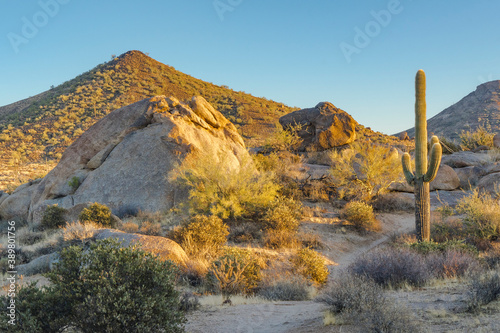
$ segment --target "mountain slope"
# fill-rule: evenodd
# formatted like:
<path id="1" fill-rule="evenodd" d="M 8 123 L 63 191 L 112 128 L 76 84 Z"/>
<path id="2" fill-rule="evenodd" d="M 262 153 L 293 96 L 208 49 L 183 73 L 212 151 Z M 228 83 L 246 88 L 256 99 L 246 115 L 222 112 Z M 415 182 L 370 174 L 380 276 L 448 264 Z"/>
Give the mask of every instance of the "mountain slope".
<path id="1" fill-rule="evenodd" d="M 432 132 L 437 135 L 447 137 L 451 139 L 458 139 L 461 132 L 466 131 L 474 130 L 481 126 L 489 127 L 496 132 L 500 131 L 500 80 L 495 80 L 479 85 L 476 90 L 465 97 L 455 104 L 447 108 L 435 116 L 428 120 L 428 133 Z M 410 136 L 414 136 L 415 130 L 413 128 L 407 131 Z"/>
<path id="2" fill-rule="evenodd" d="M 0 157 L 4 159 L 38 160 L 42 157 L 50 159 L 58 159 L 66 147 L 77 137 L 103 116 L 116 109 L 155 95 L 174 96 L 182 100 L 190 98 L 195 95 L 203 96 L 234 123 L 248 141 L 261 141 L 272 132 L 279 117 L 295 109 L 276 102 L 205 82 L 182 73 L 149 57 L 138 51 L 130 51 L 122 55 L 48 91 L 35 96 L 0 108 L 0 142 L 3 147 Z"/>

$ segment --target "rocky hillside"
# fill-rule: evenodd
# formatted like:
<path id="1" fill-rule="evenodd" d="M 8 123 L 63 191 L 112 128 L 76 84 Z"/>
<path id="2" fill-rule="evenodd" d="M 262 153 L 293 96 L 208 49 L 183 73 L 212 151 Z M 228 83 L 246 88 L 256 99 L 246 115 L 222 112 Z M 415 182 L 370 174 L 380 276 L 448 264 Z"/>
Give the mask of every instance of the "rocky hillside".
<path id="1" fill-rule="evenodd" d="M 259 142 L 272 132 L 279 117 L 296 109 L 264 98 L 259 98 L 221 86 L 211 84 L 182 73 L 169 66 L 159 62 L 138 51 L 130 51 L 73 79 L 38 95 L 0 108 L 0 140 L 3 149 L 0 153 L 0 158 L 37 161 L 41 158 L 58 160 L 65 148 L 98 120 L 113 110 L 156 95 L 173 96 L 182 100 L 197 95 L 203 96 L 218 110 L 234 123 L 246 140 Z"/>
<path id="2" fill-rule="evenodd" d="M 428 120 L 428 131 L 440 136 L 444 136 L 453 139 L 457 139 L 462 131 L 472 131 L 480 126 L 491 127 L 491 131 L 500 132 L 500 80 L 495 80 L 479 85 L 476 90 L 465 97 L 455 104 L 447 108 L 435 116 Z M 414 136 L 414 128 L 407 131 L 410 136 Z"/>

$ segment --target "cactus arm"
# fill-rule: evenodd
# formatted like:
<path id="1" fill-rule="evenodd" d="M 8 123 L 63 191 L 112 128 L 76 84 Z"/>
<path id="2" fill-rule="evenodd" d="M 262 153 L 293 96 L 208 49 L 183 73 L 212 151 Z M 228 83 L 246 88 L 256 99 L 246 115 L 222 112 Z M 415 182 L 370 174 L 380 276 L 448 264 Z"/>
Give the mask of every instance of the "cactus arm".
<path id="1" fill-rule="evenodd" d="M 430 159 L 430 164 L 426 174 L 424 176 L 424 182 L 431 182 L 436 176 L 440 165 L 442 154 L 442 148 L 440 144 L 435 142 L 432 146 L 431 150 Z"/>
<path id="2" fill-rule="evenodd" d="M 440 143 L 440 141 L 438 137 L 434 135 L 431 137 L 431 141 L 430 146 L 431 148 L 434 144 L 439 143 Z"/>
<path id="3" fill-rule="evenodd" d="M 415 177 L 412 171 L 411 166 L 410 160 L 410 156 L 408 153 L 404 153 L 402 157 L 402 161 L 403 171 L 405 178 L 409 185 L 414 185 L 415 183 Z"/>

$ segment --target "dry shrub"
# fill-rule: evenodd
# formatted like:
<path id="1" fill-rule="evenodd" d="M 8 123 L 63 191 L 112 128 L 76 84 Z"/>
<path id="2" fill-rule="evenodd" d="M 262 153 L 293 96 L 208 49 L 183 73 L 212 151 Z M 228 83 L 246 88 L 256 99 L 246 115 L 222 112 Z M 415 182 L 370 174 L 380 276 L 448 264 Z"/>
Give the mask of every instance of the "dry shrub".
<path id="1" fill-rule="evenodd" d="M 290 259 L 293 265 L 293 270 L 304 277 L 313 282 L 320 285 L 326 283 L 329 273 L 328 269 L 325 264 L 324 258 L 314 250 L 305 248 L 298 251 L 295 256 Z"/>
<path id="2" fill-rule="evenodd" d="M 421 325 L 409 310 L 395 304 L 385 296 L 381 287 L 368 278 L 363 276 L 354 275 L 343 272 L 333 283 L 329 289 L 317 298 L 320 301 L 329 305 L 331 312 L 340 316 L 346 321 L 354 325 L 362 332 L 422 332 Z"/>
<path id="3" fill-rule="evenodd" d="M 185 291 L 187 292 L 183 292 L 180 296 L 179 305 L 179 310 L 180 310 L 184 312 L 189 312 L 197 310 L 200 306 L 199 297 L 195 294 L 192 292 Z"/>
<path id="4" fill-rule="evenodd" d="M 216 256 L 219 252 L 223 245 L 227 241 L 228 231 L 228 226 L 223 223 L 221 219 L 214 215 L 210 216 L 198 215 L 192 218 L 187 224 L 185 224 L 175 231 L 174 236 L 175 240 L 180 244 L 189 256 L 208 258 Z"/>
<path id="5" fill-rule="evenodd" d="M 468 272 L 482 270 L 477 258 L 466 252 L 455 250 L 448 250 L 443 253 L 433 253 L 426 258 L 428 269 L 433 272 L 433 276 L 441 278 L 453 278 L 465 276 Z"/>
<path id="6" fill-rule="evenodd" d="M 428 269 L 424 256 L 408 249 L 390 249 L 376 250 L 360 257 L 349 266 L 349 270 L 355 274 L 368 277 L 378 284 L 384 287 L 400 288 L 407 284 L 413 286 L 423 286 L 432 278 L 432 274 Z"/>
<path id="7" fill-rule="evenodd" d="M 481 306 L 500 299 L 500 270 L 498 269 L 479 274 L 477 274 L 472 278 L 470 283 L 468 296 L 466 302 L 468 306 L 468 310 L 472 312 L 478 312 Z"/>
<path id="8" fill-rule="evenodd" d="M 262 225 L 253 221 L 244 221 L 229 221 L 229 233 L 228 240 L 237 243 L 245 243 L 260 242 L 262 238 L 263 234 Z"/>
<path id="9" fill-rule="evenodd" d="M 321 240 L 321 238 L 318 234 L 310 232 L 302 232 L 298 233 L 296 238 L 298 239 L 304 248 L 310 248 L 316 250 L 324 249 L 326 247 L 325 246 Z"/>
<path id="10" fill-rule="evenodd" d="M 341 218 L 345 219 L 353 224 L 356 229 L 360 231 L 380 231 L 381 229 L 380 222 L 376 219 L 373 211 L 373 207 L 366 203 L 361 201 L 352 201 L 347 203 L 340 213 Z"/>
<path id="11" fill-rule="evenodd" d="M 445 242 L 449 240 L 456 240 L 463 239 L 467 237 L 467 232 L 465 228 L 464 224 L 460 218 L 456 217 L 449 217 L 447 218 L 438 220 L 431 223 L 431 233 L 432 239 L 436 242 L 440 243 Z"/>
<path id="12" fill-rule="evenodd" d="M 275 277 L 274 279 L 263 282 L 260 287 L 258 295 L 266 299 L 273 301 L 305 301 L 310 299 L 310 293 L 311 287 L 309 282 L 302 277 L 298 276 L 283 276 L 281 277 Z"/>
<path id="13" fill-rule="evenodd" d="M 460 147 L 464 150 L 474 150 L 480 146 L 484 146 L 493 147 L 493 138 L 495 133 L 491 132 L 491 128 L 489 126 L 483 127 L 485 126 L 480 126 L 474 131 L 463 131 L 460 135 L 460 139 L 461 143 Z"/>
<path id="14" fill-rule="evenodd" d="M 97 231 L 103 227 L 97 223 L 88 222 L 84 224 L 78 221 L 79 222 L 75 222 L 69 223 L 64 227 L 62 228 L 63 232 L 63 239 L 66 241 L 76 240 L 83 241 L 94 237 Z"/>
<path id="15" fill-rule="evenodd" d="M 207 260 L 203 258 L 194 258 L 189 260 L 186 264 L 186 266 L 181 268 L 181 280 L 192 286 L 200 286 L 204 284 L 207 273 L 209 268 L 209 264 Z"/>
<path id="16" fill-rule="evenodd" d="M 399 193 L 385 193 L 377 196 L 373 198 L 371 204 L 375 211 L 382 212 L 408 211 L 414 211 L 415 207 L 414 199 L 410 197 L 403 195 Z"/>
<path id="17" fill-rule="evenodd" d="M 259 261 L 256 255 L 245 249 L 226 247 L 223 255 L 213 262 L 209 269 L 207 277 L 212 283 L 216 290 L 219 290 L 225 298 L 229 298 L 229 295 L 238 294 L 242 293 L 247 294 L 253 293 L 258 284 L 261 279 L 261 268 L 264 266 Z"/>
<path id="18" fill-rule="evenodd" d="M 143 222 L 140 228 L 140 233 L 147 235 L 156 236 L 161 236 L 162 234 L 162 229 L 160 224 L 147 221 L 146 221 L 144 222 Z"/>
<path id="19" fill-rule="evenodd" d="M 500 201 L 491 197 L 488 193 L 481 193 L 477 190 L 475 190 L 468 196 L 460 199 L 456 207 L 457 214 L 463 214 L 464 216 L 463 220 L 466 226 L 467 233 L 483 239 L 491 239 L 500 235 Z"/>
<path id="20" fill-rule="evenodd" d="M 299 225 L 299 220 L 302 215 L 302 205 L 291 198 L 287 198 L 279 196 L 273 203 L 266 213 L 263 219 L 266 231 L 264 241 L 266 246 L 272 248 L 281 248 L 285 247 L 290 248 L 296 247 L 298 243 L 296 236 Z"/>
<path id="21" fill-rule="evenodd" d="M 120 229 L 125 232 L 128 233 L 136 233 L 139 231 L 139 227 L 136 223 L 132 222 L 126 222 L 122 224 Z"/>

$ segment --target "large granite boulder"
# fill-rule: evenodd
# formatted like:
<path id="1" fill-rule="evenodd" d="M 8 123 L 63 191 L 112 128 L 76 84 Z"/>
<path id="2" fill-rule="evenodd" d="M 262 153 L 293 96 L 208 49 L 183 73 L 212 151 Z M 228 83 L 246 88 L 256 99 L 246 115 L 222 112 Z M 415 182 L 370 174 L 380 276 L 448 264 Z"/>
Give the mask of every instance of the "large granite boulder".
<path id="1" fill-rule="evenodd" d="M 444 190 L 449 191 L 454 190 L 460 187 L 460 180 L 456 172 L 452 168 L 447 165 L 441 164 L 439 168 L 438 172 L 434 180 L 430 184 L 430 191 L 439 190 Z"/>
<path id="2" fill-rule="evenodd" d="M 283 116 L 279 119 L 280 124 L 286 129 L 296 125 L 302 126 L 298 134 L 301 138 L 302 142 L 298 148 L 299 151 L 321 151 L 351 143 L 355 140 L 356 136 L 355 129 L 357 122 L 347 113 L 328 102 L 323 102 L 312 108 L 299 110 Z"/>
<path id="3" fill-rule="evenodd" d="M 460 151 L 462 152 L 457 152 L 450 155 L 444 155 L 442 158 L 442 163 L 447 165 L 453 168 L 460 168 L 472 166 L 482 166 L 487 164 L 491 162 L 491 157 L 487 154 L 476 153 L 468 151 Z"/>
<path id="4" fill-rule="evenodd" d="M 243 141 L 233 124 L 201 97 L 194 97 L 191 101 L 180 102 L 176 99 L 163 96 L 156 96 L 113 111 L 90 128 L 65 151 L 58 165 L 33 189 L 29 205 L 29 219 L 38 223 L 46 206 L 56 204 L 67 209 L 91 202 L 97 202 L 108 205 L 115 213 L 125 210 L 164 211 L 173 207 L 187 197 L 187 193 L 169 181 L 167 174 L 187 159 L 195 159 L 206 153 L 212 154 L 215 159 L 223 159 L 229 168 L 239 168 L 241 162 L 250 158 Z M 80 185 L 76 188 L 68 184 L 77 177 Z"/>
<path id="5" fill-rule="evenodd" d="M 0 220 L 10 220 L 25 221 L 28 219 L 30 203 L 31 203 L 31 198 L 40 180 L 31 181 L 20 186 L 10 195 L 2 194 L 0 205 Z"/>

